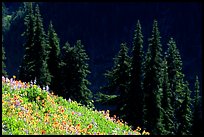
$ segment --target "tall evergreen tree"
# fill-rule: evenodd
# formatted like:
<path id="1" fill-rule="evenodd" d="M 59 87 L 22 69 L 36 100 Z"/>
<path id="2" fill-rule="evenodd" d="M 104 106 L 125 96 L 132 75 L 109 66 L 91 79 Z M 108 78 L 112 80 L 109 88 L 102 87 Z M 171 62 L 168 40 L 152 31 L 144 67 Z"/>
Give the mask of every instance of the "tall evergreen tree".
<path id="1" fill-rule="evenodd" d="M 34 62 L 32 54 L 33 54 L 34 42 L 35 24 L 35 17 L 33 13 L 33 9 L 32 2 L 31 2 L 27 4 L 27 8 L 26 13 L 27 14 L 24 19 L 25 20 L 24 25 L 25 23 L 26 28 L 25 32 L 21 35 L 24 36 L 25 36 L 26 41 L 23 46 L 24 46 L 25 51 L 24 52 L 23 61 L 22 59 L 21 65 L 19 69 L 19 79 L 23 80 L 21 81 L 26 81 L 28 82 L 32 80 L 34 80 L 35 76 L 34 75 Z"/>
<path id="2" fill-rule="evenodd" d="M 144 120 L 143 122 L 144 111 L 143 113 L 144 107 L 144 96 L 142 84 L 143 84 L 143 64 L 144 66 L 143 57 L 143 36 L 141 30 L 141 26 L 139 20 L 138 20 L 134 34 L 133 43 L 132 57 L 131 66 L 130 88 L 128 95 L 128 101 L 127 105 L 128 109 L 128 122 L 135 127 L 138 126 L 142 127 Z"/>
<path id="3" fill-rule="evenodd" d="M 181 107 L 179 108 L 179 112 L 180 114 L 178 118 L 180 122 L 179 125 L 177 133 L 177 135 L 190 135 L 192 134 L 191 130 L 192 124 L 192 118 L 191 103 L 191 97 L 190 99 L 191 92 L 188 87 L 189 85 L 187 81 L 185 84 L 185 89 L 184 87 L 185 93 L 185 97 L 183 102 L 182 103 Z"/>
<path id="4" fill-rule="evenodd" d="M 63 91 L 64 97 L 65 95 L 67 99 L 70 98 L 73 100 L 75 100 L 85 105 L 90 105 L 88 106 L 93 107 L 93 104 L 91 100 L 92 98 L 92 92 L 88 89 L 88 85 L 90 85 L 90 83 L 86 78 L 87 76 L 90 72 L 88 68 L 88 64 L 87 62 L 89 59 L 84 49 L 84 46 L 82 45 L 80 40 L 79 40 L 75 43 L 77 44 L 73 47 L 69 47 L 71 46 L 67 43 L 65 45 L 62 50 L 63 50 L 62 57 L 63 64 L 62 67 Z"/>
<path id="5" fill-rule="evenodd" d="M 74 48 L 70 46 L 70 45 L 67 41 L 63 47 L 62 48 L 61 57 L 62 63 L 61 61 L 61 66 L 60 70 L 61 74 L 60 74 L 62 79 L 61 82 L 60 86 L 62 87 L 62 90 L 60 90 L 60 95 L 66 98 L 69 98 L 70 96 L 69 88 L 70 90 L 71 88 L 73 80 L 72 82 L 72 80 L 74 76 L 73 76 L 76 70 L 77 69 L 71 69 L 75 67 L 74 64 L 76 61 L 75 62 L 76 53 L 74 52 Z"/>
<path id="6" fill-rule="evenodd" d="M 102 91 L 105 91 L 105 93 L 100 93 L 98 98 L 102 99 L 101 100 L 101 103 L 103 103 L 107 105 L 115 105 L 117 109 L 112 112 L 120 116 L 120 118 L 127 119 L 126 110 L 126 106 L 128 98 L 127 97 L 128 88 L 129 84 L 130 72 L 130 58 L 128 55 L 128 49 L 126 45 L 126 43 L 121 43 L 119 52 L 114 59 L 114 65 L 111 70 L 108 70 L 105 74 L 105 76 L 108 82 L 107 81 L 107 85 L 101 88 Z M 105 98 L 103 99 L 100 98 Z"/>
<path id="7" fill-rule="evenodd" d="M 50 23 L 48 30 L 48 44 L 50 47 L 50 51 L 48 57 L 48 65 L 49 71 L 51 75 L 51 80 L 50 89 L 54 91 L 54 92 L 58 92 L 58 91 L 60 87 L 60 72 L 59 74 L 60 70 L 60 48 L 59 39 L 57 35 L 57 34 L 54 29 L 51 20 Z"/>
<path id="8" fill-rule="evenodd" d="M 157 22 L 158 21 L 154 20 L 153 27 L 152 36 L 149 40 L 149 44 L 148 51 L 146 57 L 145 75 L 144 79 L 144 83 L 145 103 L 145 111 L 144 109 L 145 115 L 145 127 L 150 131 L 152 131 L 152 134 L 155 135 L 162 134 L 163 129 L 162 118 L 161 100 L 162 90 L 162 79 L 163 81 L 162 74 L 162 46 L 160 42 L 160 34 L 158 28 Z"/>
<path id="9" fill-rule="evenodd" d="M 173 109 L 171 105 L 171 100 L 172 96 L 169 85 L 170 87 L 168 76 L 168 68 L 166 59 L 164 57 L 163 66 L 163 90 L 162 103 L 163 117 L 163 121 L 165 130 L 162 132 L 166 135 L 172 135 L 176 134 L 173 132 L 175 131 L 174 128 L 174 113 Z"/>
<path id="10" fill-rule="evenodd" d="M 32 55 L 34 59 L 34 75 L 36 78 L 38 86 L 39 84 L 42 88 L 42 86 L 50 85 L 51 78 L 48 67 L 47 62 L 49 51 L 50 48 L 48 44 L 47 43 L 46 39 L 46 35 L 44 31 L 42 18 L 41 17 L 40 10 L 38 5 L 36 5 L 35 10 L 35 18 L 36 16 L 35 25 L 36 26 L 35 31 L 34 40 L 33 51 Z"/>
<path id="11" fill-rule="evenodd" d="M 198 76 L 196 76 L 195 86 L 194 88 L 194 92 L 193 107 L 193 122 L 192 133 L 193 135 L 197 135 L 201 134 L 200 131 L 200 126 L 199 128 L 201 119 L 200 116 L 200 112 L 199 114 L 200 110 L 201 98 L 199 94 L 200 91 L 199 87 L 199 83 Z"/>
<path id="12" fill-rule="evenodd" d="M 181 117 L 179 112 L 179 108 L 180 108 L 185 97 L 184 92 L 185 94 L 185 89 L 184 91 L 185 86 L 184 79 L 184 75 L 182 72 L 182 63 L 180 55 L 178 49 L 177 49 L 175 41 L 174 42 L 173 38 L 170 38 L 170 39 L 167 45 L 169 46 L 166 53 L 166 58 L 168 66 L 168 74 L 169 78 L 170 88 L 172 95 L 171 102 L 172 106 L 174 109 L 174 113 L 175 117 L 174 122 L 175 132 L 177 132 L 178 128 L 179 125 L 181 121 L 179 121 L 178 117 Z"/>

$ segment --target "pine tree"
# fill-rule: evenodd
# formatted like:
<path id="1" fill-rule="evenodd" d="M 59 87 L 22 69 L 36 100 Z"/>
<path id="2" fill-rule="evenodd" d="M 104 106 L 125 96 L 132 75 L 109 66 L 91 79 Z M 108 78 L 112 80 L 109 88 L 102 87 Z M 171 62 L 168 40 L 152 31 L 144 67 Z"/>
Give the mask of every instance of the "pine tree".
<path id="1" fill-rule="evenodd" d="M 5 69 L 6 67 L 4 60 L 5 62 L 6 58 L 4 48 L 2 43 L 2 76 L 7 76 L 7 73 Z M 3 37 L 1 38 L 3 39 Z M 3 44 L 3 40 L 2 41 Z"/>
<path id="2" fill-rule="evenodd" d="M 35 27 L 34 43 L 33 47 L 34 47 L 33 51 L 32 56 L 34 59 L 34 75 L 36 78 L 38 86 L 39 84 L 42 88 L 42 86 L 50 85 L 51 77 L 48 68 L 47 61 L 50 48 L 48 44 L 47 43 L 46 39 L 46 35 L 44 31 L 42 18 L 41 17 L 40 10 L 38 5 L 36 5 L 35 11 L 35 15 L 36 19 L 35 22 L 36 29 Z"/>
<path id="3" fill-rule="evenodd" d="M 144 66 L 143 59 L 143 54 L 144 54 L 142 50 L 143 46 L 143 36 L 141 30 L 141 26 L 139 20 L 138 20 L 134 34 L 133 43 L 132 57 L 131 70 L 130 85 L 130 89 L 128 95 L 128 102 L 127 104 L 129 117 L 128 115 L 128 122 L 132 125 L 136 127 L 138 126 L 142 127 L 144 120 L 143 122 L 144 111 L 143 113 L 144 107 L 144 96 L 142 84 L 143 82 L 143 64 Z"/>
<path id="4" fill-rule="evenodd" d="M 126 112 L 127 114 L 126 110 L 125 106 L 126 106 L 128 98 L 127 97 L 128 88 L 129 84 L 130 72 L 130 58 L 128 55 L 128 49 L 126 45 L 126 43 L 121 43 L 119 52 L 114 59 L 114 65 L 112 69 L 107 71 L 105 74 L 105 76 L 107 80 L 108 81 L 106 86 L 102 87 L 101 88 L 102 91 L 105 91 L 105 93 L 100 93 L 98 94 L 98 98 L 102 99 L 101 100 L 100 104 L 101 103 L 108 105 L 114 105 L 116 106 L 116 110 L 113 113 L 118 115 L 121 118 L 126 119 L 127 117 Z M 105 98 L 103 99 L 100 98 Z"/>
<path id="5" fill-rule="evenodd" d="M 174 124 L 175 130 L 174 132 L 176 133 L 178 129 L 180 122 L 178 119 L 178 117 L 181 117 L 179 112 L 179 108 L 180 108 L 185 97 L 184 93 L 185 93 L 184 89 L 185 85 L 184 80 L 184 75 L 182 72 L 182 63 L 180 55 L 178 49 L 177 49 L 175 41 L 174 42 L 173 38 L 170 38 L 170 39 L 167 45 L 169 46 L 166 53 L 166 58 L 168 66 L 168 74 L 170 86 L 171 94 L 172 92 L 171 104 L 174 109 Z"/>
<path id="6" fill-rule="evenodd" d="M 171 100 L 172 96 L 169 85 L 170 87 L 168 76 L 168 68 L 166 59 L 164 57 L 163 66 L 163 92 L 162 101 L 161 105 L 162 103 L 163 117 L 163 121 L 165 130 L 162 132 L 166 135 L 172 135 L 176 134 L 174 132 L 174 113 L 173 109 L 171 105 Z"/>
<path id="7" fill-rule="evenodd" d="M 73 100 L 75 100 L 80 103 L 88 106 L 93 107 L 92 98 L 92 92 L 88 89 L 88 85 L 92 84 L 86 79 L 87 76 L 90 72 L 88 68 L 88 64 L 87 62 L 89 59 L 84 49 L 84 46 L 82 45 L 80 40 L 79 40 L 75 43 L 77 44 L 73 47 L 70 47 L 70 46 L 67 42 L 64 47 L 63 45 L 62 58 L 62 67 L 61 72 L 62 70 L 63 88 L 62 93 L 67 99 L 70 98 Z"/>
<path id="8" fill-rule="evenodd" d="M 29 82 L 35 78 L 34 73 L 34 62 L 32 54 L 33 52 L 34 42 L 35 24 L 35 17 L 33 13 L 33 9 L 32 2 L 31 2 L 27 4 L 27 8 L 26 12 L 27 14 L 24 19 L 25 20 L 24 25 L 25 23 L 26 28 L 25 32 L 21 35 L 24 36 L 25 36 L 26 41 L 23 46 L 24 46 L 25 51 L 24 52 L 24 56 L 21 65 L 19 69 L 19 79 L 21 79 L 23 81 Z"/>
<path id="9" fill-rule="evenodd" d="M 193 111 L 193 121 L 192 134 L 194 135 L 198 135 L 202 133 L 200 133 L 200 129 L 199 125 L 200 127 L 200 122 L 201 120 L 199 111 L 200 111 L 201 98 L 199 94 L 200 90 L 199 87 L 199 83 L 198 76 L 196 76 L 195 86 L 194 91 L 193 108 L 194 108 Z"/>
<path id="10" fill-rule="evenodd" d="M 147 130 L 152 131 L 152 134 L 155 135 L 162 134 L 163 129 L 164 130 L 162 122 L 162 112 L 161 105 L 162 85 L 162 46 L 160 42 L 160 34 L 158 28 L 157 22 L 158 21 L 154 20 L 153 27 L 152 36 L 149 40 L 149 44 L 148 51 L 146 57 L 145 75 L 144 79 L 144 83 L 145 103 L 145 110 L 144 108 L 145 116 L 145 126 Z"/>
<path id="11" fill-rule="evenodd" d="M 61 74 L 60 74 L 62 79 L 60 84 L 62 88 L 60 89 L 62 89 L 60 93 L 60 95 L 66 98 L 69 98 L 70 96 L 70 92 L 73 81 L 71 80 L 74 79 L 73 73 L 76 73 L 76 69 L 71 70 L 76 66 L 74 66 L 76 53 L 74 52 L 74 48 L 70 46 L 70 45 L 67 41 L 63 47 L 62 48 L 61 57 L 62 63 L 61 61 L 61 66 L 60 70 Z"/>
<path id="12" fill-rule="evenodd" d="M 57 34 L 54 29 L 51 20 L 50 23 L 48 30 L 48 44 L 50 47 L 50 51 L 48 57 L 48 65 L 49 71 L 51 75 L 51 80 L 50 89 L 54 91 L 54 92 L 58 92 L 58 91 L 60 88 L 60 72 L 59 74 L 60 70 L 60 50 L 59 39 L 57 35 Z"/>
<path id="13" fill-rule="evenodd" d="M 179 108 L 179 112 L 180 114 L 178 118 L 179 118 L 180 123 L 178 128 L 177 135 L 190 135 L 192 134 L 191 129 L 192 123 L 192 119 L 191 104 L 191 97 L 190 99 L 191 92 L 188 87 L 189 85 L 187 81 L 185 84 L 185 98 L 183 102 L 182 103 L 181 107 Z"/>

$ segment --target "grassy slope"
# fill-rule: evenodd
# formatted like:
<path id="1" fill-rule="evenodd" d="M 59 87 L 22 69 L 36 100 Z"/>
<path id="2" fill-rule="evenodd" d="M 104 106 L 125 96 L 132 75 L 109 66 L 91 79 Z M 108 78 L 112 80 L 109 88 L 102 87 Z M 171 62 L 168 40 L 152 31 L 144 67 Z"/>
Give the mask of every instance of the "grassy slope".
<path id="1" fill-rule="evenodd" d="M 14 135 L 25 134 L 80 134 L 115 134 L 119 135 L 128 134 L 149 134 L 148 132 L 142 131 L 139 127 L 134 131 L 121 120 L 120 120 L 115 117 L 109 117 L 109 111 L 99 111 L 88 108 L 80 104 L 75 101 L 70 100 L 66 100 L 61 97 L 59 97 L 39 88 L 38 86 L 15 80 L 16 79 L 9 79 L 2 77 L 2 134 L 10 134 Z"/>

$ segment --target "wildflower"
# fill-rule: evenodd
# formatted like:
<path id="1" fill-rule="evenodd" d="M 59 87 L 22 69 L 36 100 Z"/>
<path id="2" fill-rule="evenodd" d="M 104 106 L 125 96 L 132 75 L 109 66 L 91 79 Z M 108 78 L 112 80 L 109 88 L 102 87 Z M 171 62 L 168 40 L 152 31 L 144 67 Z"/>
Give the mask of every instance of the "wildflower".
<path id="1" fill-rule="evenodd" d="M 91 129 L 92 128 L 92 124 L 89 124 L 88 127 L 88 129 Z"/>
<path id="2" fill-rule="evenodd" d="M 59 127 L 60 130 L 63 130 L 63 126 L 61 124 Z"/>
<path id="3" fill-rule="evenodd" d="M 44 120 L 44 122 L 49 122 L 49 119 L 46 117 Z"/>
<path id="4" fill-rule="evenodd" d="M 35 85 L 37 81 L 36 82 L 36 78 L 35 76 L 34 83 Z"/>
<path id="5" fill-rule="evenodd" d="M 140 131 L 142 129 L 138 126 L 136 130 Z"/>
<path id="6" fill-rule="evenodd" d="M 46 112 L 45 117 L 48 117 L 48 113 L 47 114 Z"/>
<path id="7" fill-rule="evenodd" d="M 32 104 L 30 103 L 28 103 L 28 107 L 32 107 Z"/>
<path id="8" fill-rule="evenodd" d="M 63 110 L 62 108 L 61 113 L 64 113 L 64 109 Z"/>
<path id="9" fill-rule="evenodd" d="M 15 108 L 14 104 L 13 106 L 12 104 L 9 108 L 11 109 Z"/>
<path id="10" fill-rule="evenodd" d="M 20 106 L 20 103 L 17 99 L 14 103 L 15 106 Z"/>
<path id="11" fill-rule="evenodd" d="M 49 91 L 49 86 L 47 84 L 46 89 L 46 91 Z"/>
<path id="12" fill-rule="evenodd" d="M 68 116 L 67 115 L 63 115 L 63 118 L 66 119 L 67 119 Z"/>
<path id="13" fill-rule="evenodd" d="M 85 129 L 81 129 L 83 130 L 80 132 L 85 133 L 87 132 L 87 128 L 83 128 Z"/>
<path id="14" fill-rule="evenodd" d="M 72 115 L 76 114 L 74 112 L 74 111 L 72 111 Z"/>
<path id="15" fill-rule="evenodd" d="M 28 134 L 28 130 L 24 130 L 26 134 Z"/>
<path id="16" fill-rule="evenodd" d="M 39 100 L 40 98 L 41 97 L 37 96 L 36 100 Z"/>
<path id="17" fill-rule="evenodd" d="M 18 98 L 18 96 L 14 95 L 14 100 L 17 100 Z"/>
<path id="18" fill-rule="evenodd" d="M 67 121 L 70 123 L 72 123 L 72 120 Z"/>
<path id="19" fill-rule="evenodd" d="M 82 116 L 82 115 L 79 111 L 78 116 Z"/>
<path id="20" fill-rule="evenodd" d="M 71 102 L 71 99 L 69 97 L 68 102 Z"/>
<path id="21" fill-rule="evenodd" d="M 7 78 L 6 77 L 6 82 L 7 82 L 11 81 Z"/>
<path id="22" fill-rule="evenodd" d="M 30 85 L 32 86 L 33 85 L 33 81 L 31 79 Z"/>
<path id="23" fill-rule="evenodd" d="M 16 77 L 14 74 L 13 76 L 14 80 Z"/>
<path id="24" fill-rule="evenodd" d="M 79 124 L 76 125 L 77 130 L 79 130 L 81 125 Z"/>
<path id="25" fill-rule="evenodd" d="M 6 77 L 2 76 L 2 81 L 5 82 L 5 78 Z"/>
<path id="26" fill-rule="evenodd" d="M 53 121 L 57 120 L 55 119 L 57 118 L 52 118 Z"/>
<path id="27" fill-rule="evenodd" d="M 42 130 L 41 133 L 44 134 L 47 132 L 44 130 Z"/>
<path id="28" fill-rule="evenodd" d="M 23 113 L 22 112 L 18 112 L 19 117 L 21 118 L 23 115 Z"/>
<path id="29" fill-rule="evenodd" d="M 118 118 L 117 123 L 120 123 L 120 120 Z"/>
<path id="30" fill-rule="evenodd" d="M 116 115 L 113 115 L 114 118 L 116 118 Z"/>
<path id="31" fill-rule="evenodd" d="M 66 125 L 66 123 L 63 119 L 62 124 L 62 125 Z"/>

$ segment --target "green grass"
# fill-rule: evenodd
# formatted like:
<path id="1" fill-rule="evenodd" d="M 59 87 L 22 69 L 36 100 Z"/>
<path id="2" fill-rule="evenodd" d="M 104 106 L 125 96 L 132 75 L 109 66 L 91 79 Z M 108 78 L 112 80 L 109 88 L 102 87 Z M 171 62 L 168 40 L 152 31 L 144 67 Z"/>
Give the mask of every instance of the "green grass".
<path id="1" fill-rule="evenodd" d="M 72 134 L 85 135 L 90 135 L 97 134 L 108 135 L 112 134 L 121 135 L 139 135 L 141 134 L 146 135 L 150 132 L 141 131 L 139 127 L 135 130 L 133 130 L 121 120 L 109 116 L 109 111 L 98 111 L 84 106 L 80 104 L 75 101 L 70 100 L 66 100 L 53 94 L 41 89 L 36 85 L 31 85 L 27 83 L 8 78 L 2 77 L 2 135 L 30 135 L 37 134 L 68 135 Z"/>

